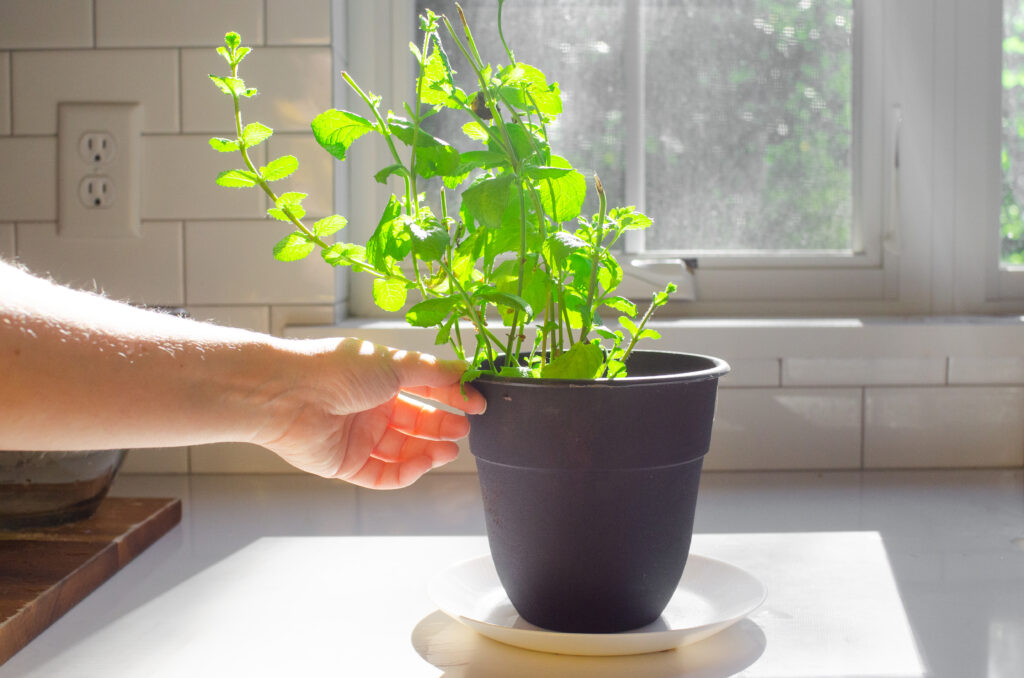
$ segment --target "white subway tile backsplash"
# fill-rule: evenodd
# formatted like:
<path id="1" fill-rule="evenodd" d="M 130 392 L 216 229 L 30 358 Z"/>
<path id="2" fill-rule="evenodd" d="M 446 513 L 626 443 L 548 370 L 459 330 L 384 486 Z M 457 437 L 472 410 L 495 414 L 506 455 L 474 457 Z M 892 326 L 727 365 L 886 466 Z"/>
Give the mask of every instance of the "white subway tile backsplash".
<path id="1" fill-rule="evenodd" d="M 222 46 L 225 33 L 232 30 L 240 33 L 245 44 L 261 44 L 263 40 L 263 0 L 128 0 L 95 0 L 97 47 L 169 47 L 207 45 Z"/>
<path id="2" fill-rule="evenodd" d="M 272 254 L 273 245 L 291 231 L 287 224 L 274 220 L 256 221 L 229 221 L 187 222 L 185 234 L 186 279 L 186 296 L 189 304 L 209 305 L 262 304 L 329 304 L 334 302 L 334 270 L 314 252 L 304 260 L 286 263 L 277 261 Z"/>
<path id="3" fill-rule="evenodd" d="M 178 58 L 176 50 L 153 49 L 149 50 L 74 50 L 15 52 L 11 55 L 12 67 L 13 130 L 14 134 L 41 134 L 52 135 L 57 133 L 57 102 L 140 102 L 143 106 L 143 133 L 179 131 Z"/>
<path id="4" fill-rule="evenodd" d="M 13 260 L 16 255 L 15 242 L 15 225 L 11 223 L 0 223 L 0 258 L 4 259 L 8 261 Z"/>
<path id="5" fill-rule="evenodd" d="M 267 24 L 267 45 L 329 45 L 331 37 L 331 4 L 329 0 L 266 0 Z"/>
<path id="6" fill-rule="evenodd" d="M 10 85 L 10 56 L 8 52 L 0 52 L 0 135 L 6 135 L 11 133 L 11 108 Z"/>
<path id="7" fill-rule="evenodd" d="M 56 137 L 0 137 L 0 155 L 5 161 L 0 163 L 0 218 L 11 221 L 55 221 L 57 217 L 56 187 L 57 153 Z"/>
<path id="8" fill-rule="evenodd" d="M 129 450 L 121 467 L 121 473 L 172 473 L 179 474 L 188 473 L 188 447 L 177 447 L 175 448 L 153 448 Z"/>
<path id="9" fill-rule="evenodd" d="M 258 121 L 278 131 L 310 132 L 310 124 L 315 116 L 332 106 L 332 50 L 328 47 L 265 47 L 256 49 L 241 62 L 240 75 L 248 84 L 259 89 L 259 95 L 242 101 L 243 123 Z M 184 49 L 181 53 L 182 103 L 182 123 L 184 132 L 234 132 L 233 111 L 230 98 L 223 94 L 208 78 L 208 74 L 225 74 L 226 63 L 213 49 Z"/>
<path id="10" fill-rule="evenodd" d="M 270 308 L 270 333 L 276 336 L 282 336 L 285 326 L 302 325 L 333 325 L 335 312 L 333 305 L 275 305 Z M 339 335 L 344 334 L 339 330 Z"/>
<path id="11" fill-rule="evenodd" d="M 299 168 L 293 175 L 273 184 L 275 192 L 279 195 L 288 191 L 299 191 L 309 194 L 302 204 L 311 218 L 327 216 L 333 213 L 333 176 L 334 158 L 318 145 L 312 134 L 281 134 L 272 136 L 268 143 L 268 160 L 285 155 L 293 155 L 299 160 Z M 271 206 L 268 198 L 267 207 Z"/>
<path id="12" fill-rule="evenodd" d="M 765 388 L 747 389 L 723 389 L 719 392 L 711 448 L 703 467 L 709 470 L 806 469 L 847 469 L 859 467 L 861 454 L 861 389 Z"/>
<path id="13" fill-rule="evenodd" d="M 219 153 L 210 149 L 207 135 L 155 135 L 142 137 L 143 159 L 141 195 L 141 212 L 144 219 L 209 219 L 258 218 L 265 215 L 263 193 L 257 188 L 228 188 L 217 185 L 214 181 L 220 171 L 242 167 L 243 163 L 239 155 L 231 153 Z M 261 148 L 253 151 L 251 155 L 253 162 L 264 163 L 264 156 Z"/>
<path id="14" fill-rule="evenodd" d="M 952 387 L 889 388 L 868 388 L 865 392 L 865 467 L 870 468 L 931 467 L 980 467 L 1021 466 L 1024 462 L 1024 387 Z"/>
<path id="15" fill-rule="evenodd" d="M 1009 357 L 988 357 L 984 356 L 966 357 L 951 356 L 949 360 L 949 384 L 1017 384 L 1024 385 L 1024 357 L 1017 356 Z"/>
<path id="16" fill-rule="evenodd" d="M 730 364 L 730 372 L 720 380 L 720 386 L 724 388 L 735 387 L 755 387 L 780 386 L 780 361 L 776 359 L 734 359 L 726 361 Z"/>
<path id="17" fill-rule="evenodd" d="M 93 43 L 93 11 L 92 0 L 3 0 L 0 4 L 0 49 L 23 49 L 91 47 Z"/>
<path id="18" fill-rule="evenodd" d="M 946 382 L 946 360 L 942 357 L 932 358 L 784 358 L 782 362 L 782 385 L 787 386 L 839 386 L 862 385 L 938 385 Z"/>
<path id="19" fill-rule="evenodd" d="M 149 305 L 182 305 L 184 298 L 182 247 L 182 227 L 180 223 L 142 222 L 139 237 L 113 238 L 68 238 L 57 235 L 56 223 L 18 223 L 16 238 L 18 258 L 35 273 L 51 275 L 57 281 L 79 289 L 98 290 L 113 298 Z"/>
<path id="20" fill-rule="evenodd" d="M 191 472 L 201 474 L 214 473 L 256 474 L 261 473 L 303 473 L 263 447 L 246 443 L 217 443 L 189 448 Z"/>
<path id="21" fill-rule="evenodd" d="M 227 327 L 235 327 L 263 333 L 269 333 L 269 307 L 262 305 L 236 306 L 206 306 L 190 305 L 187 310 L 194 319 Z"/>

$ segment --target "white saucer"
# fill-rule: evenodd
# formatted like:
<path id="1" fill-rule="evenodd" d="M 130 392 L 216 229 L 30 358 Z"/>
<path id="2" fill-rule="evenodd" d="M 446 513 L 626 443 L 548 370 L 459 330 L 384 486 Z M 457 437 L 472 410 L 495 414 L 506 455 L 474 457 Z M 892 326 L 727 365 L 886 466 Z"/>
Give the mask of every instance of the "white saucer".
<path id="1" fill-rule="evenodd" d="M 479 557 L 450 566 L 431 581 L 428 592 L 435 604 L 447 614 L 485 636 L 503 643 L 527 649 L 560 654 L 605 656 L 638 654 L 661 651 L 697 642 L 719 632 L 748 615 L 762 603 L 766 592 L 761 582 L 740 568 L 718 560 L 691 554 L 678 587 L 662 616 L 652 624 L 632 631 L 611 634 L 561 633 L 539 628 L 520 618 L 501 586 L 490 556 Z"/>

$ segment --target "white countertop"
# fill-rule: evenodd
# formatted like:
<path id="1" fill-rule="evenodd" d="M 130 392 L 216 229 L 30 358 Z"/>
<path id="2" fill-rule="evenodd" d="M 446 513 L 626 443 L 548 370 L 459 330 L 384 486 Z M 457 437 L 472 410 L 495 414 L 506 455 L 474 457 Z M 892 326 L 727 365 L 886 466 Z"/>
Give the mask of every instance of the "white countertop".
<path id="1" fill-rule="evenodd" d="M 741 566 L 767 584 L 768 599 L 750 618 L 701 643 L 675 651 L 635 657 L 579 658 L 546 655 L 504 646 L 481 637 L 439 612 L 426 594 L 426 581 L 452 563 L 487 552 L 475 475 L 436 474 L 399 493 L 376 493 L 304 476 L 120 476 L 113 492 L 125 496 L 179 496 L 184 502 L 183 522 L 0 668 L 0 677 L 291 676 L 650 676 L 879 677 L 1018 678 L 1024 674 L 1024 471 L 704 474 L 693 551 Z"/>

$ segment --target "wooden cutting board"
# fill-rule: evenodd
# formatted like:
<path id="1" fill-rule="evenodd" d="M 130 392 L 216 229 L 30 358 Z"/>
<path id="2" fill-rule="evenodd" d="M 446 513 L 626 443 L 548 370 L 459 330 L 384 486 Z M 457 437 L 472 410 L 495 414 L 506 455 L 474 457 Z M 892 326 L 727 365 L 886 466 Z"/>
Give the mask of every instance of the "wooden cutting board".
<path id="1" fill-rule="evenodd" d="M 179 499 L 107 497 L 101 504 L 94 515 L 88 519 L 60 526 L 0 532 L 0 666 L 81 600 L 177 524 L 181 518 L 181 504 Z"/>

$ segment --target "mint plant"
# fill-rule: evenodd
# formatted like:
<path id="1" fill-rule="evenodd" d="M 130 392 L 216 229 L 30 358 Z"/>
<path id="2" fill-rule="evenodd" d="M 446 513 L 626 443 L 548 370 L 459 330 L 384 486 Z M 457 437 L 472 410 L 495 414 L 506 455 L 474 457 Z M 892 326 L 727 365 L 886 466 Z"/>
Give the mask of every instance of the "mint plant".
<path id="1" fill-rule="evenodd" d="M 616 378 L 626 375 L 626 361 L 639 340 L 659 335 L 645 326 L 655 309 L 665 304 L 676 285 L 654 294 L 648 309 L 636 322 L 636 304 L 615 293 L 624 275 L 611 249 L 627 231 L 651 227 L 652 220 L 632 207 L 609 208 L 599 177 L 592 178 L 600 202 L 597 215 L 581 215 L 588 180 L 549 145 L 548 127 L 563 110 L 559 87 L 537 68 L 517 60 L 502 34 L 500 16 L 504 0 L 499 0 L 498 35 L 509 62 L 500 67 L 484 63 L 460 6 L 461 37 L 447 18 L 428 11 L 420 17 L 421 45 L 409 44 L 418 67 L 414 102 L 404 104 L 404 116 L 380 108 L 382 98 L 359 86 L 348 72 L 341 76 L 366 107 L 368 117 L 336 108 L 318 115 L 311 124 L 316 141 L 335 158 L 343 161 L 351 145 L 366 134 L 382 136 L 394 161 L 374 175 L 380 184 L 398 176 L 405 190 L 389 198 L 375 230 L 365 245 L 331 241 L 347 220 L 336 214 L 306 225 L 302 192 L 276 193 L 270 184 L 292 174 L 299 164 L 294 156 L 281 156 L 258 168 L 247 153 L 274 133 L 258 121 L 243 126 L 240 102 L 258 93 L 239 77 L 239 64 L 250 51 L 232 31 L 217 50 L 231 67 L 229 76 L 209 75 L 216 86 L 233 100 L 236 139 L 211 138 L 214 151 L 240 153 L 245 167 L 220 173 L 215 181 L 225 187 L 259 187 L 273 203 L 267 214 L 295 228 L 274 246 L 274 256 L 281 261 L 297 261 L 318 249 L 325 262 L 373 276 L 372 291 L 375 304 L 388 311 L 406 310 L 407 323 L 437 329 L 436 344 L 450 344 L 458 358 L 470 362 L 466 380 L 483 374 L 568 379 Z M 463 134 L 477 147 L 463 151 L 427 132 L 423 123 L 439 113 L 464 116 Z M 457 82 L 441 37 L 441 26 L 471 66 L 473 76 L 463 89 Z M 439 214 L 428 206 L 421 182 L 439 176 Z M 617 313 L 622 330 L 606 327 L 601 314 Z M 468 342 L 459 321 L 469 320 L 475 341 Z M 450 192 L 464 185 L 458 205 L 450 205 Z M 494 327 L 487 311 L 494 308 L 504 329 Z"/>

